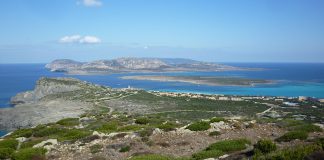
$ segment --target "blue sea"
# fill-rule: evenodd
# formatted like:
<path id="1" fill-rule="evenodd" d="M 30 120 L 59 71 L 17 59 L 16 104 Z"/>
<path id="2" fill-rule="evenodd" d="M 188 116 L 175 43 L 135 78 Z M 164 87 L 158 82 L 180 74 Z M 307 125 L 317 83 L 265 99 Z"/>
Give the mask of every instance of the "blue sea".
<path id="1" fill-rule="evenodd" d="M 320 98 L 324 98 L 324 63 L 226 63 L 226 64 L 239 67 L 262 68 L 265 70 L 259 71 L 237 71 L 215 72 L 195 72 L 173 73 L 154 73 L 158 75 L 185 75 L 208 76 L 233 76 L 237 77 L 275 80 L 277 83 L 269 85 L 260 85 L 252 87 L 218 86 L 199 85 L 186 83 L 174 82 L 159 82 L 139 80 L 126 80 L 120 79 L 121 76 L 134 75 L 140 75 L 153 74 L 151 73 L 138 73 L 122 74 L 100 75 L 81 76 L 79 75 L 65 75 L 64 73 L 52 72 L 48 71 L 44 67 L 45 64 L 0 64 L 0 107 L 9 107 L 10 98 L 20 92 L 33 89 L 36 81 L 41 77 L 72 77 L 98 84 L 109 86 L 116 88 L 124 88 L 129 86 L 149 90 L 167 91 L 178 92 L 186 92 L 212 94 L 252 95 L 279 96 L 307 96 Z"/>
<path id="2" fill-rule="evenodd" d="M 52 72 L 48 71 L 44 67 L 45 64 L 0 64 L 0 107 L 10 107 L 10 98 L 20 92 L 31 90 L 33 89 L 36 81 L 41 77 L 72 77 L 98 84 L 109 86 L 116 88 L 124 88 L 129 86 L 149 90 L 180 92 L 202 93 L 209 94 L 220 94 L 243 95 L 254 95 L 277 96 L 307 96 L 319 98 L 324 98 L 324 63 L 225 63 L 233 66 L 255 68 L 262 68 L 265 70 L 259 71 L 236 71 L 214 72 L 194 72 L 172 73 L 154 73 L 157 75 L 185 75 L 208 76 L 232 76 L 246 78 L 253 78 L 260 79 L 275 80 L 277 83 L 269 85 L 260 85 L 252 87 L 217 86 L 198 85 L 194 84 L 174 82 L 159 82 L 139 80 L 126 80 L 120 79 L 121 76 L 136 75 L 140 75 L 153 74 L 151 73 L 136 73 L 122 74 L 100 75 L 81 76 L 77 75 L 65 75 L 64 73 Z M 0 136 L 6 132 L 0 132 Z"/>

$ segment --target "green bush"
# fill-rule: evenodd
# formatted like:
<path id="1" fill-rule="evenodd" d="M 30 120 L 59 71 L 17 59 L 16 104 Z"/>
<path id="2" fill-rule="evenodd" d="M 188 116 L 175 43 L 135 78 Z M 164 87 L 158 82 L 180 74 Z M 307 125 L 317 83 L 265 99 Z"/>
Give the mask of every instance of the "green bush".
<path id="1" fill-rule="evenodd" d="M 168 157 L 160 155 L 152 154 L 147 154 L 149 155 L 145 155 L 135 156 L 129 159 L 130 160 L 173 160 L 169 157 Z"/>
<path id="2" fill-rule="evenodd" d="M 33 130 L 31 129 L 20 129 L 15 131 L 9 136 L 15 138 L 21 137 L 25 137 L 28 138 L 32 136 L 33 132 Z"/>
<path id="3" fill-rule="evenodd" d="M 6 159 L 10 158 L 12 154 L 13 154 L 15 150 L 11 148 L 0 148 L 0 159 Z"/>
<path id="4" fill-rule="evenodd" d="M 301 131 L 310 133 L 311 132 L 321 132 L 322 130 L 320 127 L 312 124 L 302 124 L 304 125 L 299 125 L 291 127 L 290 129 L 296 131 Z"/>
<path id="5" fill-rule="evenodd" d="M 210 136 L 217 136 L 221 134 L 219 131 L 212 131 L 214 132 L 210 132 L 209 135 Z"/>
<path id="6" fill-rule="evenodd" d="M 192 131 L 201 131 L 208 130 L 210 128 L 210 124 L 207 122 L 203 121 L 200 121 L 193 123 L 189 125 L 186 129 L 188 129 Z"/>
<path id="7" fill-rule="evenodd" d="M 251 142 L 249 140 L 245 139 L 237 139 L 233 140 L 226 140 L 217 142 L 212 144 L 208 147 L 207 146 L 206 151 L 211 150 L 219 150 L 224 152 L 228 152 L 239 151 L 245 149 L 247 144 L 251 144 Z"/>
<path id="8" fill-rule="evenodd" d="M 223 121 L 225 121 L 225 118 L 219 117 L 215 117 L 209 120 L 211 121 L 208 122 L 213 123 Z"/>
<path id="9" fill-rule="evenodd" d="M 90 152 L 93 154 L 100 152 L 103 147 L 103 146 L 99 144 L 95 144 L 95 145 L 90 146 Z"/>
<path id="10" fill-rule="evenodd" d="M 322 149 L 319 145 L 313 144 L 309 145 L 303 146 L 296 146 L 292 148 L 289 148 L 278 151 L 272 152 L 268 154 L 264 155 L 254 155 L 253 159 L 260 160 L 301 160 L 305 159 L 305 157 L 316 151 L 320 151 Z"/>
<path id="11" fill-rule="evenodd" d="M 77 129 L 72 129 L 70 130 L 66 130 L 66 132 L 59 135 L 58 140 L 61 141 L 75 141 L 86 137 L 92 134 L 88 131 L 85 131 Z"/>
<path id="12" fill-rule="evenodd" d="M 10 148 L 16 150 L 16 149 L 18 145 L 18 141 L 14 139 L 5 139 L 1 141 L 0 142 L 0 148 Z"/>
<path id="13" fill-rule="evenodd" d="M 149 119 L 145 117 L 140 117 L 136 119 L 135 122 L 136 124 L 140 124 L 144 125 L 149 123 Z"/>
<path id="14" fill-rule="evenodd" d="M 222 151 L 218 150 L 210 150 L 206 151 L 201 151 L 192 155 L 193 159 L 197 160 L 201 160 L 209 158 L 215 158 L 223 155 L 224 153 Z"/>
<path id="15" fill-rule="evenodd" d="M 119 151 L 120 152 L 126 152 L 130 151 L 131 147 L 129 146 L 124 146 L 126 147 L 122 147 Z"/>
<path id="16" fill-rule="evenodd" d="M 281 142 L 288 142 L 296 139 L 303 140 L 307 139 L 308 135 L 308 133 L 303 131 L 291 131 L 284 134 L 284 135 L 276 139 L 276 141 Z"/>
<path id="17" fill-rule="evenodd" d="M 167 132 L 170 131 L 175 130 L 178 125 L 174 123 L 170 122 L 169 122 L 162 124 L 158 125 L 158 127 L 156 128 L 162 129 L 162 130 Z"/>
<path id="18" fill-rule="evenodd" d="M 141 137 L 148 137 L 153 134 L 153 128 L 146 128 L 142 130 L 141 130 L 138 132 Z"/>
<path id="19" fill-rule="evenodd" d="M 79 118 L 64 118 L 66 119 L 62 119 L 57 122 L 56 123 L 60 125 L 67 126 L 74 126 L 79 125 L 80 121 L 79 123 Z"/>
<path id="20" fill-rule="evenodd" d="M 34 140 L 21 143 L 20 149 L 27 148 L 31 148 L 35 145 L 43 141 L 43 139 L 36 139 L 38 140 Z"/>
<path id="21" fill-rule="evenodd" d="M 41 159 L 45 159 L 45 157 L 46 149 L 42 148 L 25 148 L 27 149 L 22 149 L 17 152 L 13 154 L 12 159 L 15 160 L 28 160 Z"/>
<path id="22" fill-rule="evenodd" d="M 142 129 L 144 127 L 140 125 L 127 125 L 125 126 L 120 127 L 119 126 L 118 131 L 122 132 L 129 131 L 138 131 Z"/>
<path id="23" fill-rule="evenodd" d="M 45 128 L 34 129 L 34 137 L 47 137 L 52 135 L 56 135 L 62 133 L 63 133 L 67 130 L 63 129 L 62 129 L 54 127 L 55 128 L 51 127 L 43 127 Z"/>
<path id="24" fill-rule="evenodd" d="M 276 150 L 277 148 L 276 144 L 271 141 L 272 140 L 262 139 L 264 140 L 259 140 L 255 145 L 254 147 L 255 151 L 259 151 L 265 154 L 268 153 L 269 153 Z"/>
<path id="25" fill-rule="evenodd" d="M 118 122 L 112 121 L 110 122 L 108 122 L 104 124 L 96 130 L 98 130 L 98 131 L 106 133 L 110 133 L 116 131 L 118 127 Z"/>

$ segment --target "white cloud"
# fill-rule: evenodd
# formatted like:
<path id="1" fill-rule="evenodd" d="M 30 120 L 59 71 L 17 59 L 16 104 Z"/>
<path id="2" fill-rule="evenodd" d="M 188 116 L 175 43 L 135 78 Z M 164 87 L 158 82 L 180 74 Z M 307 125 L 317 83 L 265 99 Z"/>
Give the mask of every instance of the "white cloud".
<path id="1" fill-rule="evenodd" d="M 73 35 L 69 36 L 65 36 L 59 39 L 59 42 L 62 43 L 71 43 L 88 44 L 94 44 L 101 43 L 101 41 L 98 37 L 92 36 L 86 36 L 76 35 Z"/>
<path id="2" fill-rule="evenodd" d="M 81 38 L 79 42 L 81 43 L 85 43 L 92 44 L 99 43 L 102 41 L 100 39 L 94 36 L 83 36 L 85 37 Z"/>
<path id="3" fill-rule="evenodd" d="M 102 4 L 101 0 L 81 0 L 83 1 L 79 1 L 78 4 L 83 4 L 84 6 L 91 7 L 98 7 L 102 6 L 103 2 Z"/>

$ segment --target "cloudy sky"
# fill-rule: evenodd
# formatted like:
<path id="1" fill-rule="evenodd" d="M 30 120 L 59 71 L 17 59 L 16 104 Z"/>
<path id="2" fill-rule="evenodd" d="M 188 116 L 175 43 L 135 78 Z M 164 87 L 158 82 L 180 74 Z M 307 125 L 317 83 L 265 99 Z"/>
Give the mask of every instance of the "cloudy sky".
<path id="1" fill-rule="evenodd" d="M 57 58 L 67 58 L 82 61 L 86 61 L 98 59 L 109 59 L 119 57 L 166 57 L 189 58 L 200 60 L 222 62 L 324 62 L 324 0 L 207 0 L 2 0 L 0 7 L 0 63 L 45 63 Z"/>

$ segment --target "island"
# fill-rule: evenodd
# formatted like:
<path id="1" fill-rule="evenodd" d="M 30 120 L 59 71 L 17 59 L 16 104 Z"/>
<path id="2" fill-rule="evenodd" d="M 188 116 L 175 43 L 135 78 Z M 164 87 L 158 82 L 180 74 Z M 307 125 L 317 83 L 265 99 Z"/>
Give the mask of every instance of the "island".
<path id="1" fill-rule="evenodd" d="M 105 74 L 120 73 L 128 73 L 133 72 L 137 73 L 142 72 L 192 72 L 196 71 L 205 72 L 231 71 L 245 70 L 254 71 L 263 69 L 257 68 L 247 68 L 237 67 L 221 64 L 210 62 L 205 62 L 188 59 L 184 59 L 176 58 L 175 59 L 169 58 L 116 58 L 118 59 L 106 60 L 98 60 L 90 62 L 80 62 L 72 60 L 66 59 L 61 59 L 55 60 L 50 63 L 46 64 L 46 68 L 53 72 L 64 72 L 68 74 L 81 75 Z"/>
<path id="2" fill-rule="evenodd" d="M 236 77 L 224 77 L 196 76 L 169 76 L 149 75 L 144 75 L 139 76 L 124 76 L 120 78 L 122 79 L 143 80 L 157 81 L 168 82 L 180 82 L 196 84 L 200 85 L 221 86 L 253 86 L 263 84 L 271 84 L 275 82 L 273 81 L 268 80 L 252 79 L 248 79 Z"/>

